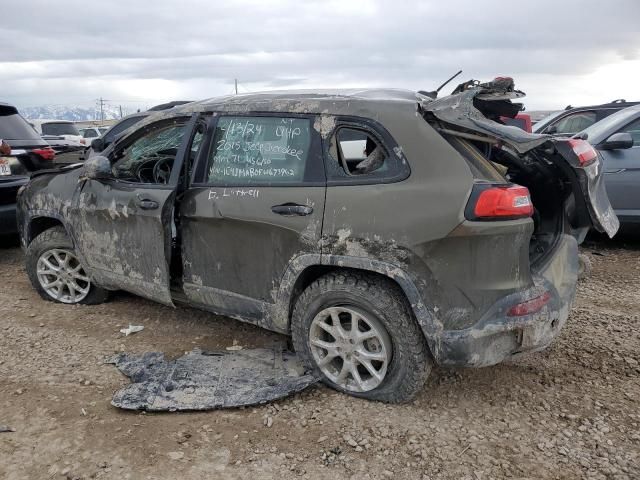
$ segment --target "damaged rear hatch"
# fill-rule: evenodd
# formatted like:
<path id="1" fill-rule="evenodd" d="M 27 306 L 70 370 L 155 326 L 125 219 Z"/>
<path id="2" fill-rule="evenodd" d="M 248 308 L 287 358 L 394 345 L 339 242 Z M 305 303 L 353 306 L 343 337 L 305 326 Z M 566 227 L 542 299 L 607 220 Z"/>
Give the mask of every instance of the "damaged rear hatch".
<path id="1" fill-rule="evenodd" d="M 528 172 L 533 176 L 543 174 L 545 167 L 553 165 L 562 175 L 573 191 L 573 203 L 567 214 L 580 242 L 590 227 L 613 237 L 619 228 L 619 222 L 608 199 L 602 176 L 602 166 L 595 151 L 585 140 L 557 138 L 546 135 L 528 133 L 519 128 L 502 124 L 499 120 L 500 116 L 513 117 L 523 109 L 522 104 L 514 103 L 510 99 L 523 97 L 524 93 L 514 89 L 513 80 L 509 78 L 500 78 L 482 85 L 476 81 L 469 81 L 458 86 L 451 95 L 437 100 L 418 93 L 419 107 L 423 115 L 441 134 L 454 136 L 488 146 L 487 159 L 502 164 L 517 163 L 521 172 Z"/>

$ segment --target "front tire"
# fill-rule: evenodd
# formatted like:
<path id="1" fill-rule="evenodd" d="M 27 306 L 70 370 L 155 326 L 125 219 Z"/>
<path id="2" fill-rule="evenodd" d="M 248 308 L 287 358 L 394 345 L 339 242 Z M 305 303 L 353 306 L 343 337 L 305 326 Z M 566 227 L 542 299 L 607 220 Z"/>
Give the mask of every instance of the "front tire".
<path id="1" fill-rule="evenodd" d="M 73 246 L 63 226 L 56 226 L 41 233 L 29 244 L 26 254 L 26 271 L 33 286 L 43 299 L 68 304 L 100 304 L 108 299 L 108 291 L 93 284 L 76 256 Z"/>
<path id="2" fill-rule="evenodd" d="M 397 403 L 409 401 L 422 389 L 432 367 L 432 361 L 422 332 L 417 324 L 402 292 L 394 282 L 386 278 L 354 272 L 327 274 L 311 284 L 298 298 L 294 308 L 292 320 L 292 338 L 296 351 L 307 367 L 320 377 L 331 387 L 354 396 L 386 402 Z"/>

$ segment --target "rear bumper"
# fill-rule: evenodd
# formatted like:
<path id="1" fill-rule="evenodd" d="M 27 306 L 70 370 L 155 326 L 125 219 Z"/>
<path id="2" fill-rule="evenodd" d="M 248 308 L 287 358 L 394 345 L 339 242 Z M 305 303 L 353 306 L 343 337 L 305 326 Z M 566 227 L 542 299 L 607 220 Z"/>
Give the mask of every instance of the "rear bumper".
<path id="1" fill-rule="evenodd" d="M 435 360 L 441 365 L 478 367 L 492 365 L 519 354 L 543 349 L 548 346 L 564 326 L 575 297 L 578 267 L 578 248 L 576 240 L 571 236 L 563 235 L 553 254 L 533 274 L 535 287 L 507 296 L 495 303 L 491 309 L 474 326 L 460 330 L 447 330 L 442 332 L 435 348 L 431 347 Z M 509 308 L 516 304 L 539 296 L 546 291 L 551 294 L 551 299 L 541 310 L 533 314 L 515 317 L 506 316 Z"/>
<path id="2" fill-rule="evenodd" d="M 16 213 L 16 203 L 10 204 L 0 205 L 0 235 L 12 235 L 18 232 L 17 226 Z"/>
<path id="3" fill-rule="evenodd" d="M 12 179 L 4 182 L 0 185 L 0 235 L 12 235 L 18 233 L 16 211 L 16 198 L 18 189 L 29 182 L 29 177 L 10 177 Z"/>

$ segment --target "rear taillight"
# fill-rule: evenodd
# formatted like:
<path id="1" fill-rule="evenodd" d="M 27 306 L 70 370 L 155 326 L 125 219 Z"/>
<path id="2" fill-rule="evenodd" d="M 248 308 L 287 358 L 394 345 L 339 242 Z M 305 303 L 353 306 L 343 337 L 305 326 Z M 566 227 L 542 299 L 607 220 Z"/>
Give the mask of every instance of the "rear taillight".
<path id="1" fill-rule="evenodd" d="M 525 187 L 517 185 L 502 185 L 476 184 L 465 213 L 468 220 L 504 220 L 530 217 L 534 212 L 528 189 Z"/>
<path id="2" fill-rule="evenodd" d="M 532 314 L 537 312 L 543 308 L 551 299 L 551 294 L 547 291 L 542 294 L 542 295 L 521 303 L 515 305 L 510 308 L 507 312 L 507 316 L 513 317 L 514 316 L 522 316 Z"/>
<path id="3" fill-rule="evenodd" d="M 594 163 L 597 158 L 597 153 L 593 147 L 585 140 L 579 139 L 569 139 L 568 142 L 574 152 L 578 158 L 580 166 L 584 167 Z"/>
<path id="4" fill-rule="evenodd" d="M 51 161 L 55 158 L 55 151 L 50 147 L 46 147 L 48 148 L 34 149 L 32 151 L 33 153 L 39 156 L 44 160 Z"/>

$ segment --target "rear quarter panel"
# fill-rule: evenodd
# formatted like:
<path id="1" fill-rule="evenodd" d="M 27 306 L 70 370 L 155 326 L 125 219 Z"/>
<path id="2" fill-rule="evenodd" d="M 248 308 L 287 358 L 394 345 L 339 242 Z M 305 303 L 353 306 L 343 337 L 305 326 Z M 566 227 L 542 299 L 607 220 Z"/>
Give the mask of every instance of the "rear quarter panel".
<path id="1" fill-rule="evenodd" d="M 332 256 L 381 261 L 389 265 L 387 275 L 394 278 L 396 268 L 405 272 L 416 286 L 430 314 L 428 330 L 434 332 L 444 329 L 463 328 L 477 319 L 499 298 L 532 284 L 528 255 L 528 248 L 533 226 L 531 219 L 505 222 L 465 222 L 464 211 L 474 180 L 468 164 L 448 142 L 414 111 L 399 111 L 382 112 L 377 120 L 383 124 L 399 145 L 412 172 L 406 180 L 388 184 L 328 187 L 323 232 L 323 256 L 328 263 L 341 265 L 339 261 L 331 261 Z"/>

